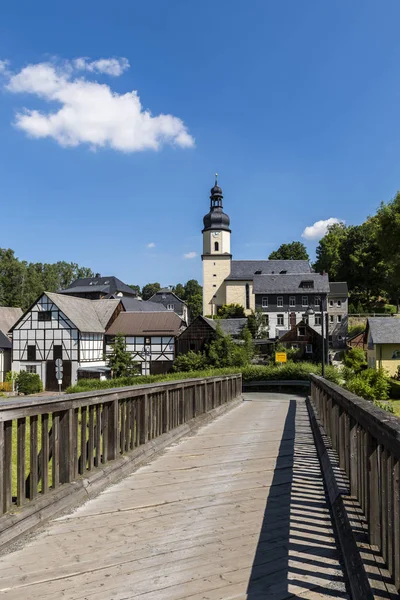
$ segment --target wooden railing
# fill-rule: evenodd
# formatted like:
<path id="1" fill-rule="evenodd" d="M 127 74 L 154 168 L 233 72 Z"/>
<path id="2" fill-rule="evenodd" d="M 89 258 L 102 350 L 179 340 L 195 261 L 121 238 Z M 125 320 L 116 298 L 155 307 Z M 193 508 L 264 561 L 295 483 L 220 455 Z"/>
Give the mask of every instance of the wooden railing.
<path id="1" fill-rule="evenodd" d="M 236 375 L 193 379 L 65 395 L 58 397 L 39 397 L 0 402 L 0 515 L 9 512 L 16 505 L 20 507 L 32 500 L 76 479 L 175 428 L 241 395 L 241 375 Z"/>
<path id="2" fill-rule="evenodd" d="M 396 587 L 400 592 L 400 419 L 343 389 L 319 377 L 311 375 L 311 398 L 313 405 L 339 459 L 340 466 L 346 473 L 349 479 L 351 495 L 357 499 L 363 511 L 368 523 L 370 543 L 378 547 L 394 580 Z"/>

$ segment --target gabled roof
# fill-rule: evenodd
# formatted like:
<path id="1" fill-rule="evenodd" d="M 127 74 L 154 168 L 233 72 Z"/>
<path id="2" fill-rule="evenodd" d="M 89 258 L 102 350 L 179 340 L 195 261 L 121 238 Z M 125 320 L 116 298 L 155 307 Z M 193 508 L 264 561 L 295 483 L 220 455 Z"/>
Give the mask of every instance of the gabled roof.
<path id="1" fill-rule="evenodd" d="M 126 312 L 165 312 L 167 311 L 166 307 L 162 304 L 157 302 L 145 301 L 137 298 L 129 297 L 122 297 L 120 300 Z"/>
<path id="2" fill-rule="evenodd" d="M 247 324 L 247 318 L 242 318 L 220 319 L 211 319 L 204 317 L 205 321 L 215 330 L 216 330 L 218 324 L 220 326 L 223 332 L 227 335 L 236 336 L 240 335 L 241 331 Z"/>
<path id="3" fill-rule="evenodd" d="M 12 344 L 9 338 L 0 330 L 0 348 L 3 349 L 10 349 L 12 348 Z"/>
<path id="4" fill-rule="evenodd" d="M 154 294 L 153 295 L 149 300 L 150 302 L 155 296 L 159 296 L 165 294 L 169 294 L 173 296 L 181 303 L 185 304 L 185 301 L 178 297 L 173 291 L 168 288 L 162 288 Z"/>
<path id="5" fill-rule="evenodd" d="M 367 325 L 366 334 L 370 333 L 373 344 L 400 344 L 400 318 L 394 317 L 373 317 L 367 319 Z"/>
<path id="6" fill-rule="evenodd" d="M 182 325 L 182 321 L 178 315 L 171 311 L 163 311 L 161 312 L 121 312 L 105 333 L 108 335 L 114 335 L 121 334 L 127 336 L 156 336 L 171 335 L 175 336 L 179 334 Z"/>
<path id="7" fill-rule="evenodd" d="M 65 294 L 72 295 L 76 293 L 86 293 L 101 292 L 109 294 L 114 294 L 120 292 L 134 297 L 137 293 L 131 288 L 116 277 L 112 276 L 108 277 L 101 277 L 83 278 L 75 280 L 68 288 L 60 291 L 61 294 Z"/>
<path id="8" fill-rule="evenodd" d="M 19 319 L 22 316 L 23 312 L 21 308 L 13 307 L 8 307 L 0 306 L 0 330 L 6 335 L 11 328 Z"/>
<path id="9" fill-rule="evenodd" d="M 104 333 L 105 329 L 113 314 L 120 302 L 118 299 L 96 300 L 85 299 L 51 292 L 45 292 L 45 294 L 66 316 L 81 332 L 92 333 Z"/>
<path id="10" fill-rule="evenodd" d="M 287 339 L 292 332 L 299 329 L 299 327 L 305 327 L 307 332 L 311 333 L 322 339 L 322 334 L 313 327 L 307 323 L 305 323 L 303 319 L 301 321 L 294 325 L 290 330 L 286 330 L 283 335 L 279 337 L 279 341 L 291 341 L 293 340 Z"/>
<path id="11" fill-rule="evenodd" d="M 330 292 L 328 292 L 332 295 L 336 295 L 347 296 L 348 294 L 348 287 L 347 282 L 330 282 L 329 287 L 330 285 Z"/>
<path id="12" fill-rule="evenodd" d="M 329 280 L 327 274 L 323 275 L 316 273 L 310 273 L 292 274 L 291 273 L 280 275 L 256 275 L 253 279 L 253 290 L 255 294 L 260 293 L 302 293 L 306 295 L 308 293 L 329 293 Z M 313 282 L 313 288 L 302 287 L 302 282 Z"/>
<path id="13" fill-rule="evenodd" d="M 255 274 L 261 270 L 261 274 L 278 274 L 282 271 L 286 271 L 288 273 L 308 273 L 312 272 L 310 264 L 305 260 L 233 260 L 231 263 L 231 271 L 226 280 L 252 280 Z"/>

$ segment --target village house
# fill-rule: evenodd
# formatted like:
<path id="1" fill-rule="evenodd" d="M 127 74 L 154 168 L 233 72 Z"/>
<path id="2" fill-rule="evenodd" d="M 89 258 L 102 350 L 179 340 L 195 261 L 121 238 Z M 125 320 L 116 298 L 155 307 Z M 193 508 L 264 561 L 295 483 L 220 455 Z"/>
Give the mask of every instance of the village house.
<path id="1" fill-rule="evenodd" d="M 279 343 L 286 347 L 288 350 L 293 349 L 297 351 L 297 358 L 318 362 L 322 360 L 322 338 L 321 334 L 303 320 L 294 326 L 291 330 L 287 332 L 279 339 Z"/>
<path id="2" fill-rule="evenodd" d="M 397 370 L 400 365 L 400 318 L 392 317 L 374 317 L 367 319 L 367 325 L 364 338 L 367 346 L 367 355 L 368 367 L 376 369 L 382 368 L 388 372 L 391 377 L 397 374 Z"/>
<path id="3" fill-rule="evenodd" d="M 243 329 L 247 324 L 247 318 L 225 319 L 210 319 L 199 315 L 177 338 L 177 354 L 185 354 L 190 351 L 199 352 L 203 352 L 207 344 L 215 339 L 217 326 L 219 326 L 224 334 L 229 335 L 234 339 L 239 338 Z"/>
<path id="4" fill-rule="evenodd" d="M 63 373 L 62 390 L 74 383 L 86 372 L 96 372 L 98 376 L 107 371 L 104 358 L 105 346 L 104 333 L 123 308 L 120 299 L 92 300 L 61 294 L 45 292 L 19 319 L 11 328 L 12 338 L 12 370 L 18 372 L 22 370 L 39 374 L 46 390 L 57 390 L 58 386 L 55 373 L 55 361 L 61 358 L 63 362 Z"/>
<path id="5" fill-rule="evenodd" d="M 105 277 L 96 276 L 96 277 L 78 279 L 71 283 L 71 285 L 60 292 L 62 294 L 88 299 L 96 300 L 97 299 L 105 299 L 127 297 L 136 297 L 137 293 L 131 288 L 116 277 L 113 276 Z"/>
<path id="6" fill-rule="evenodd" d="M 9 334 L 10 329 L 18 320 L 22 315 L 22 309 L 14 307 L 0 307 L 0 383 L 5 380 L 6 373 L 11 370 L 12 356 L 12 343 Z"/>
<path id="7" fill-rule="evenodd" d="M 141 375 L 166 373 L 171 370 L 175 356 L 175 339 L 185 326 L 182 320 L 174 311 L 154 311 L 152 312 L 121 312 L 109 328 L 106 335 L 106 353 L 111 353 L 116 334 L 125 336 L 126 350 L 132 353 L 134 362 L 139 363 Z"/>
<path id="8" fill-rule="evenodd" d="M 150 302 L 156 303 L 160 304 L 165 307 L 168 311 L 172 311 L 179 315 L 186 325 L 189 323 L 188 307 L 185 301 L 178 297 L 171 289 L 167 288 L 163 288 L 158 291 L 150 298 Z"/>

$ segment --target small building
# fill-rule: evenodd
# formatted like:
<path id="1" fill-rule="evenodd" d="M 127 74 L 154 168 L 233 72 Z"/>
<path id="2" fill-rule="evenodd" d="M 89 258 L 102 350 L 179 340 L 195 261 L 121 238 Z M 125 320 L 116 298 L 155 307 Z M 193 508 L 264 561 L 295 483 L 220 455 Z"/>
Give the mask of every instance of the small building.
<path id="1" fill-rule="evenodd" d="M 175 356 L 175 340 L 185 325 L 176 313 L 164 310 L 156 312 L 121 312 L 109 328 L 106 335 L 106 353 L 110 353 L 115 336 L 121 334 L 125 337 L 127 350 L 132 353 L 134 362 L 140 363 L 142 375 L 166 373 L 171 370 Z"/>
<path id="2" fill-rule="evenodd" d="M 322 361 L 322 338 L 321 334 L 303 320 L 298 323 L 289 331 L 280 337 L 279 343 L 284 345 L 288 349 L 294 349 L 298 350 L 298 357 L 304 359 L 314 361 Z"/>
<path id="3" fill-rule="evenodd" d="M 12 369 L 18 372 L 22 370 L 39 374 L 46 390 L 57 390 L 58 386 L 55 374 L 55 361 L 60 358 L 63 362 L 63 377 L 62 390 L 78 381 L 79 375 L 89 369 L 90 373 L 98 372 L 99 377 L 103 375 L 107 364 L 104 359 L 105 347 L 105 331 L 123 308 L 120 299 L 92 300 L 61 294 L 45 292 L 19 319 L 12 327 Z"/>
<path id="4" fill-rule="evenodd" d="M 218 324 L 226 335 L 230 335 L 235 339 L 239 338 L 243 329 L 247 324 L 247 318 L 225 319 L 210 319 L 199 315 L 177 338 L 177 354 L 185 354 L 190 351 L 199 352 L 203 352 L 207 344 L 211 342 L 215 337 L 216 330 Z"/>
<path id="5" fill-rule="evenodd" d="M 357 334 L 347 338 L 347 347 L 351 349 L 352 348 L 361 348 L 362 350 L 366 350 L 365 331 L 365 330 Z"/>
<path id="6" fill-rule="evenodd" d="M 330 282 L 329 285 L 328 304 L 327 309 L 328 314 L 329 342 L 331 347 L 335 349 L 345 348 L 348 334 L 348 286 L 346 282 Z"/>
<path id="7" fill-rule="evenodd" d="M 1 307 L 0 308 L 0 382 L 4 382 L 6 373 L 11 370 L 12 354 L 12 346 L 11 339 L 8 334 L 11 328 L 18 320 L 22 315 L 23 312 L 21 308 L 11 307 Z"/>
<path id="8" fill-rule="evenodd" d="M 367 353 L 368 367 L 376 369 L 382 368 L 388 372 L 391 377 L 397 374 L 397 369 L 400 365 L 400 318 L 394 317 L 375 317 L 367 319 L 367 325 L 364 339 L 367 345 Z"/>
<path id="9" fill-rule="evenodd" d="M 114 276 L 104 277 L 96 277 L 76 279 L 68 288 L 60 291 L 60 293 L 81 298 L 96 300 L 99 299 L 107 299 L 125 297 L 136 297 L 137 293 L 130 287 Z"/>
<path id="10" fill-rule="evenodd" d="M 175 312 L 185 323 L 187 325 L 189 322 L 189 314 L 188 307 L 185 301 L 180 298 L 173 292 L 168 288 L 163 288 L 157 292 L 150 298 L 150 302 L 157 303 L 162 305 L 169 311 Z"/>

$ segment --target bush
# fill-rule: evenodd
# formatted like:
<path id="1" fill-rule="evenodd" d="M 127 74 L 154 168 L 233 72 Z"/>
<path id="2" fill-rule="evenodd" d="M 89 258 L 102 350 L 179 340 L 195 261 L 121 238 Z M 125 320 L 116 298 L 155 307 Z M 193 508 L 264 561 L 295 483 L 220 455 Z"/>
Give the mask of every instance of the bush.
<path id="1" fill-rule="evenodd" d="M 369 400 L 386 401 L 389 397 L 390 383 L 390 379 L 382 369 L 378 370 L 372 369 L 367 369 L 354 375 L 346 380 L 346 386 L 349 391 L 365 399 Z"/>
<path id="2" fill-rule="evenodd" d="M 29 373 L 25 371 L 21 371 L 17 376 L 16 381 L 18 392 L 26 395 L 39 393 L 43 391 L 43 387 L 42 383 L 38 374 L 34 373 Z"/>
<path id="3" fill-rule="evenodd" d="M 174 362 L 173 370 L 179 372 L 183 372 L 204 370 L 207 366 L 207 359 L 204 353 L 199 352 L 189 351 L 188 353 L 179 355 Z"/>
<path id="4" fill-rule="evenodd" d="M 362 348 L 352 348 L 345 353 L 343 362 L 346 368 L 352 369 L 355 373 L 358 373 L 367 367 L 367 363 L 365 353 Z"/>
<path id="5" fill-rule="evenodd" d="M 281 366 L 272 365 L 264 366 L 255 365 L 246 367 L 242 371 L 243 381 L 257 381 L 280 380 L 308 380 L 311 374 L 321 375 L 321 365 L 308 362 L 293 362 L 289 361 Z M 340 384 L 340 373 L 334 366 L 325 366 L 325 378 L 333 383 Z"/>
<path id="6" fill-rule="evenodd" d="M 365 331 L 365 324 L 360 323 L 360 324 L 353 325 L 348 327 L 348 337 L 350 338 L 355 336 Z"/>

